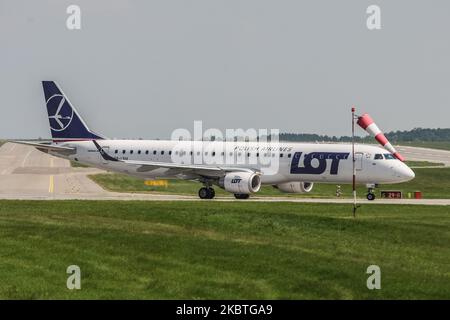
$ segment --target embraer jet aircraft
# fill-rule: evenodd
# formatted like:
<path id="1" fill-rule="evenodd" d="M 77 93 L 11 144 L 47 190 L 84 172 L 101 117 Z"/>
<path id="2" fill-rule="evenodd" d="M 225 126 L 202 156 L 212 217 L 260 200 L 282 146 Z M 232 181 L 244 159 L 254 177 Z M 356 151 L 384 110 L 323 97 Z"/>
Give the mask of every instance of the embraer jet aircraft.
<path id="1" fill-rule="evenodd" d="M 18 141 L 12 141 L 33 146 L 42 152 L 102 169 L 126 174 L 146 179 L 174 178 L 193 180 L 203 184 L 198 193 L 200 199 L 212 199 L 215 195 L 213 186 L 219 187 L 233 194 L 238 199 L 245 199 L 260 190 L 261 185 L 270 185 L 285 193 L 304 193 L 312 191 L 314 183 L 345 184 L 352 184 L 353 168 L 352 144 L 327 144 L 276 142 L 224 142 L 141 140 L 111 140 L 90 130 L 82 118 L 56 83 L 52 81 L 42 81 L 52 138 L 52 142 L 41 143 Z M 365 184 L 368 188 L 367 198 L 372 201 L 375 197 L 372 189 L 379 184 L 390 184 L 408 181 L 415 177 L 414 172 L 405 164 L 384 149 L 375 146 L 355 145 L 356 180 L 358 184 Z"/>

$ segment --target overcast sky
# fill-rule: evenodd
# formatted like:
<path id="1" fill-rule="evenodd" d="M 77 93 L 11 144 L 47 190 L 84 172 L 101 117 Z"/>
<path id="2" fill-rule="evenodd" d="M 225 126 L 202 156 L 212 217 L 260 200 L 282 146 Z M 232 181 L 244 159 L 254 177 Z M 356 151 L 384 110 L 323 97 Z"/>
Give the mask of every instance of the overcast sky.
<path id="1" fill-rule="evenodd" d="M 350 135 L 349 111 L 352 104 L 361 112 L 369 112 L 384 131 L 420 127 L 450 127 L 450 0 L 425 1 L 335 0 L 324 1 L 276 0 L 158 0 L 124 1 L 0 0 L 0 138 L 33 138 L 50 136 L 40 80 L 54 80 L 58 82 L 91 128 L 109 137 L 138 138 L 168 138 L 175 128 L 193 129 L 193 120 L 203 120 L 203 128 L 276 128 L 284 132 L 304 132 L 337 135 Z M 381 30 L 369 31 L 366 26 L 366 9 L 371 3 L 381 7 Z M 66 26 L 67 8 L 71 3 L 81 6 L 81 30 L 68 30 Z"/>

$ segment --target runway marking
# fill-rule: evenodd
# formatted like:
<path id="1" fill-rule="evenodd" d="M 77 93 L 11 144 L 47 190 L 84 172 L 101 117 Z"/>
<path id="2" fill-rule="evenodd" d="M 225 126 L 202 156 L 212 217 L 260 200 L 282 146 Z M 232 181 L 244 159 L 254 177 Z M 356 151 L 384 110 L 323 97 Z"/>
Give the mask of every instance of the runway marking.
<path id="1" fill-rule="evenodd" d="M 24 158 L 21 165 L 23 168 L 28 157 L 34 149 L 33 149 L 29 151 Z"/>

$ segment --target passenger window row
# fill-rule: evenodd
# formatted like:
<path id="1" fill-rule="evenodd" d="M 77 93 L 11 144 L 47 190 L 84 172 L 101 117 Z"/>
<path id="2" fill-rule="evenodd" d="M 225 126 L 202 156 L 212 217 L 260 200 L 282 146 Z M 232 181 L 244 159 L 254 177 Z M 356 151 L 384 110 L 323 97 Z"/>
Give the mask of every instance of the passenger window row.
<path id="1" fill-rule="evenodd" d="M 127 150 L 122 150 L 121 152 L 122 154 L 126 154 L 127 152 Z M 134 150 L 129 150 L 129 154 L 134 154 Z M 115 149 L 114 153 L 117 154 L 119 153 L 119 150 L 117 149 Z M 157 151 L 155 150 L 153 150 L 152 154 L 155 155 L 157 154 Z M 164 155 L 165 153 L 165 151 L 163 150 L 159 152 L 161 153 L 159 154 Z M 137 154 L 141 154 L 142 153 L 141 150 L 137 150 Z M 146 156 L 147 154 L 148 156 L 149 152 L 147 149 L 145 152 Z M 169 151 L 168 154 L 171 155 L 172 151 Z"/>
<path id="2" fill-rule="evenodd" d="M 266 153 L 262 155 L 266 156 L 264 157 L 275 157 L 277 153 Z M 175 150 L 175 154 L 185 155 L 187 153 L 184 151 L 180 152 L 176 151 Z M 211 151 L 211 156 L 216 156 L 217 154 L 214 150 L 212 153 Z M 122 155 L 123 154 L 127 154 L 127 150 L 121 150 Z M 160 155 L 164 155 L 166 151 L 162 150 L 161 149 L 160 154 Z M 129 150 L 129 155 L 134 154 L 134 150 Z M 252 156 L 251 152 L 246 154 L 247 158 Z M 152 154 L 157 156 L 157 151 L 153 150 Z M 231 152 L 230 151 L 229 156 L 234 156 L 235 152 Z M 114 153 L 117 154 L 119 153 L 119 149 L 115 149 Z M 284 155 L 285 154 L 281 153 L 280 152 L 279 156 L 281 159 Z M 291 153 L 287 153 L 287 158 L 291 158 Z M 137 150 L 137 154 L 142 154 L 141 150 Z M 204 156 L 208 156 L 209 152 L 204 152 Z M 225 152 L 220 152 L 221 156 L 225 156 Z M 238 156 L 242 156 L 242 152 L 238 152 L 237 154 Z M 260 157 L 260 153 L 255 153 L 256 157 Z M 172 155 L 172 151 L 168 151 L 168 155 Z M 145 153 L 147 155 L 149 154 L 149 150 L 146 150 Z M 194 151 L 190 151 L 190 155 L 192 156 Z M 197 155 L 200 156 L 200 152 L 197 152 Z"/>

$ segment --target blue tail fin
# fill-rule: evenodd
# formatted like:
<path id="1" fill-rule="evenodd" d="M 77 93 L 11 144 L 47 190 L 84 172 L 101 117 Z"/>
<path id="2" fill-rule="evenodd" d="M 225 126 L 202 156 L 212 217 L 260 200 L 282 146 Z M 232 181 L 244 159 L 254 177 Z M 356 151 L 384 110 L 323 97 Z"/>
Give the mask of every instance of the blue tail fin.
<path id="1" fill-rule="evenodd" d="M 54 81 L 42 81 L 49 121 L 52 137 L 54 141 L 82 140 L 103 139 L 105 138 L 93 132 L 88 128 L 86 124 L 72 105 L 65 94 L 62 91 Z"/>

